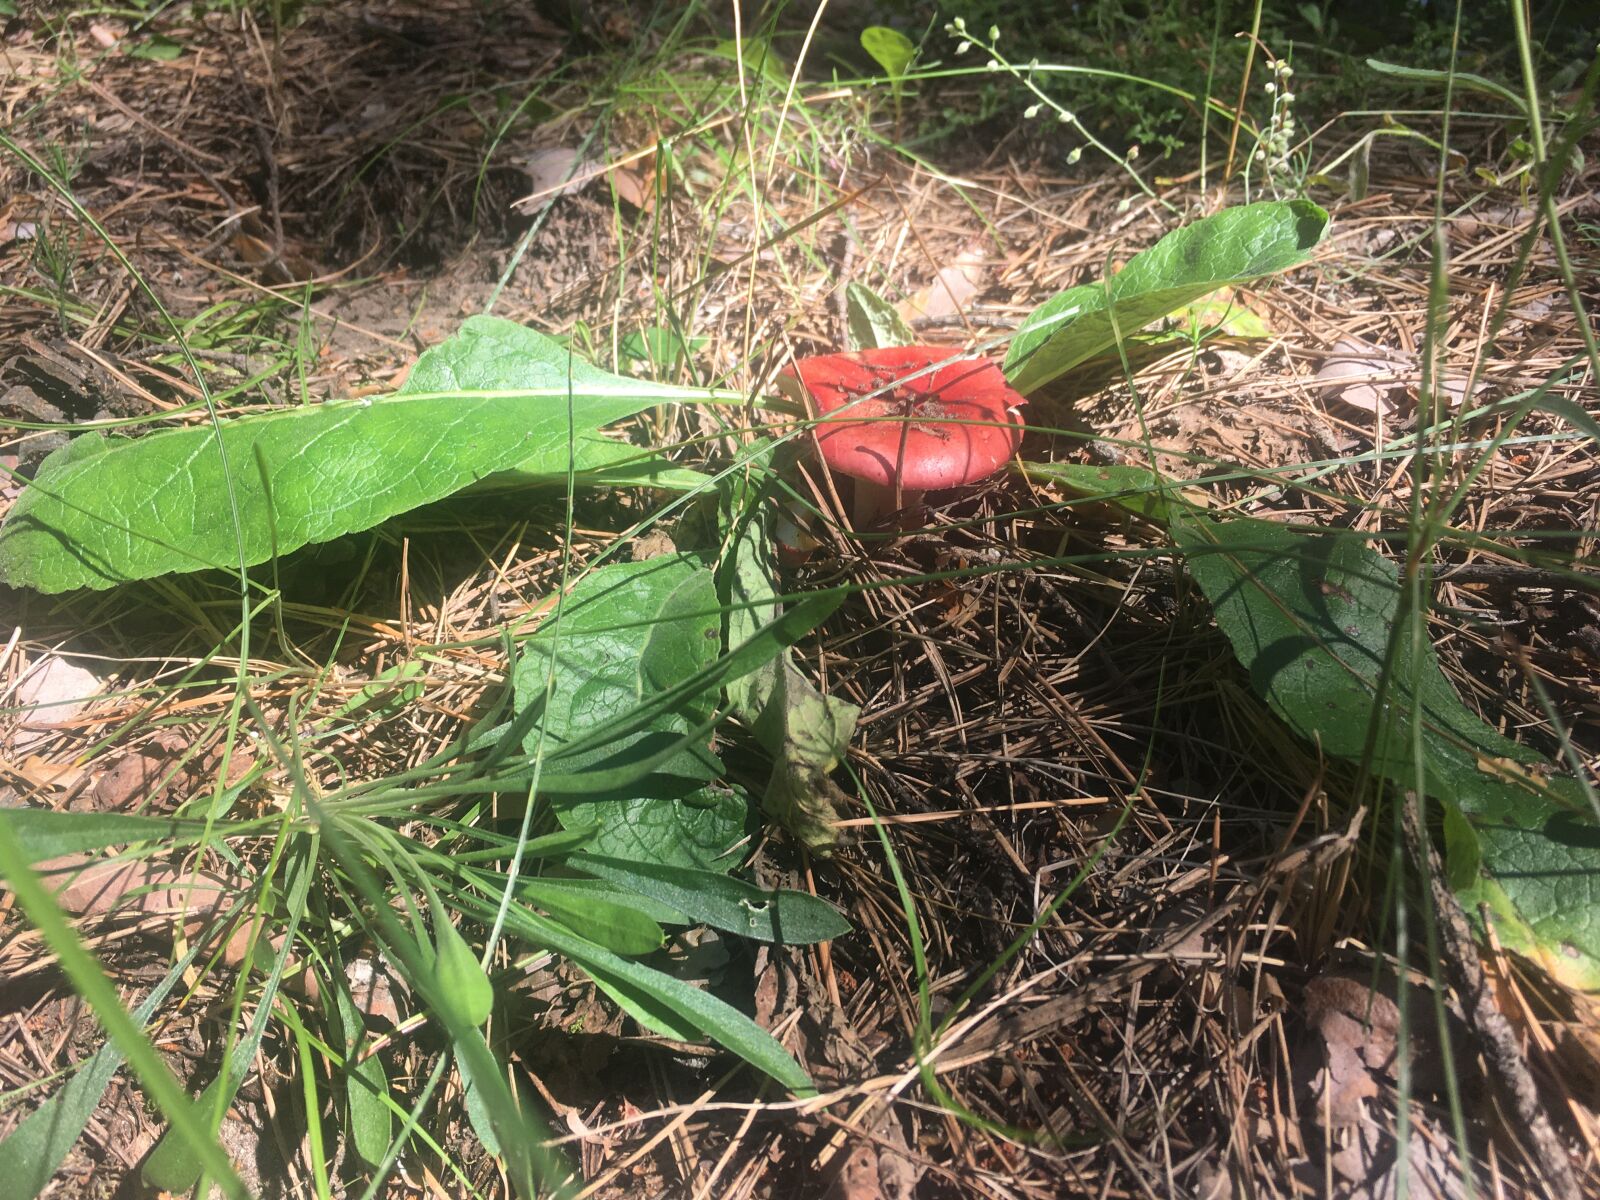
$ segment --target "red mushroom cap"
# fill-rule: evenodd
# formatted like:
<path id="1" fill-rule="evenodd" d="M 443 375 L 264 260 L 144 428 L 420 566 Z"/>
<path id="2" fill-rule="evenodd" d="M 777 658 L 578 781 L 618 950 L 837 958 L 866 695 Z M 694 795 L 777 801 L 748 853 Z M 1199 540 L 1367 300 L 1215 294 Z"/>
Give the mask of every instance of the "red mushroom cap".
<path id="1" fill-rule="evenodd" d="M 883 486 L 919 491 L 956 487 L 988 477 L 1003 466 L 1021 444 L 1023 398 L 1009 387 L 997 363 L 943 346 L 902 346 L 802 358 L 781 373 L 781 377 L 798 378 L 816 406 L 818 418 L 814 433 L 822 457 L 833 470 Z M 849 406 L 843 416 L 828 415 Z"/>

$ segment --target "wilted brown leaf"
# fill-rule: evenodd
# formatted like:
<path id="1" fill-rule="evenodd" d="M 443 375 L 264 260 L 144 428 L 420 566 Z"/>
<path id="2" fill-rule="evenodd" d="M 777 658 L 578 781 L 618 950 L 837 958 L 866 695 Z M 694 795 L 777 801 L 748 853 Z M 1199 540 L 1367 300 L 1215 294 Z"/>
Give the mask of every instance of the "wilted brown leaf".
<path id="1" fill-rule="evenodd" d="M 970 300 L 978 294 L 983 284 L 985 256 L 975 251 L 967 251 L 958 255 L 951 264 L 939 268 L 930 284 L 896 306 L 897 312 L 908 323 L 918 319 L 934 319 L 958 316 L 965 310 Z"/>

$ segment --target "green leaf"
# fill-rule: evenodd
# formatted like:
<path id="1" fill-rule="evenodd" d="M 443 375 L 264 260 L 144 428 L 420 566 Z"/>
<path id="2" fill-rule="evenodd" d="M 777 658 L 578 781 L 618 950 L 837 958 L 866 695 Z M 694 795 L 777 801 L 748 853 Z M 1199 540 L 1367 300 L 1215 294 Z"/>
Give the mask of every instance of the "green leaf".
<path id="1" fill-rule="evenodd" d="M 868 26 L 861 32 L 860 41 L 863 48 L 884 70 L 891 80 L 897 81 L 903 78 L 916 52 L 915 46 L 908 37 L 895 29 L 883 26 Z"/>
<path id="2" fill-rule="evenodd" d="M 32 1198 L 42 1192 L 87 1125 L 124 1058 L 115 1041 L 108 1041 L 53 1095 L 42 1102 L 0 1142 L 0 1179 L 5 1179 L 11 1196 Z M 131 1016 L 135 1026 L 142 1029 L 202 949 L 197 944 L 151 991 Z"/>
<path id="3" fill-rule="evenodd" d="M 1018 468 L 1029 480 L 1062 488 L 1080 497 L 1098 502 L 1114 503 L 1140 516 L 1163 523 L 1168 521 L 1175 505 L 1187 506 L 1178 494 L 1177 485 L 1164 480 L 1153 471 L 1133 466 L 1038 462 L 1022 462 Z"/>
<path id="4" fill-rule="evenodd" d="M 767 892 L 739 879 L 712 872 L 621 860 L 580 853 L 569 860 L 569 866 L 668 905 L 683 913 L 689 920 L 762 941 L 796 945 L 830 940 L 849 932 L 850 925 L 831 905 L 806 893 L 782 889 Z"/>
<path id="5" fill-rule="evenodd" d="M 685 914 L 651 897 L 638 894 L 630 890 L 616 887 L 602 880 L 576 877 L 566 878 L 541 877 L 537 880 L 541 899 L 531 902 L 542 903 L 542 898 L 552 892 L 561 894 L 568 905 L 578 907 L 593 900 L 622 905 L 660 925 L 687 925 L 691 923 Z"/>
<path id="6" fill-rule="evenodd" d="M 709 342 L 706 337 L 691 337 L 684 339 L 674 327 L 652 326 L 627 334 L 620 342 L 620 351 L 623 357 L 634 363 L 647 367 L 650 373 L 661 373 L 674 367 L 681 361 L 688 361 Z"/>
<path id="7" fill-rule="evenodd" d="M 157 34 L 145 37 L 128 44 L 127 51 L 130 57 L 156 61 L 173 61 L 181 57 L 185 49 L 183 44 L 165 36 Z"/>
<path id="8" fill-rule="evenodd" d="M 452 1009 L 446 1016 L 446 1024 L 458 1023 L 473 1027 L 482 1026 L 492 1013 L 494 998 L 493 986 L 477 956 L 466 943 L 442 906 L 435 902 L 433 906 L 434 939 L 432 968 L 440 1001 Z"/>
<path id="9" fill-rule="evenodd" d="M 685 735 L 710 721 L 717 692 L 712 687 L 690 692 L 643 724 L 593 745 L 579 740 L 642 709 L 652 698 L 672 693 L 719 659 L 721 620 L 713 576 L 696 555 L 673 554 L 641 562 L 608 565 L 590 573 L 573 588 L 559 613 L 526 642 L 513 674 L 519 708 L 540 705 L 543 718 L 524 735 L 523 747 L 528 756 L 543 755 L 564 778 L 590 771 L 612 771 L 650 758 L 683 742 Z M 591 847 L 599 853 L 686 866 L 716 867 L 745 832 L 746 810 L 736 792 L 704 786 L 721 771 L 706 745 L 677 750 L 622 790 L 602 796 L 554 794 L 547 798 L 564 828 L 596 827 Z"/>
<path id="10" fill-rule="evenodd" d="M 95 588 L 185 571 L 259 563 L 303 546 L 366 529 L 502 471 L 564 484 L 569 471 L 615 466 L 617 450 L 595 431 L 653 405 L 708 397 L 706 392 L 623 379 L 586 364 L 547 337 L 500 318 L 470 317 L 454 338 L 422 355 L 401 391 L 391 396 L 306 406 L 224 421 L 219 434 L 205 425 L 154 433 L 131 441 L 86 433 L 47 459 L 0 529 L 0 583 L 48 592 Z M 240 545 L 230 516 L 230 488 L 238 510 Z"/>
<path id="11" fill-rule="evenodd" d="M 760 36 L 751 37 L 747 36 L 739 43 L 729 39 L 718 42 L 712 51 L 713 56 L 732 62 L 742 61 L 746 70 L 755 69 L 770 82 L 780 87 L 787 87 L 789 80 L 789 69 L 783 58 L 772 48 L 768 39 Z"/>
<path id="12" fill-rule="evenodd" d="M 358 1158 L 369 1166 L 380 1164 L 388 1153 L 392 1134 L 392 1112 L 385 1100 L 390 1091 L 383 1062 L 377 1054 L 359 1057 L 365 1039 L 362 1015 L 352 995 L 341 963 L 335 957 L 332 984 L 334 999 L 333 1016 L 336 1020 L 344 1057 L 342 1080 L 351 1146 Z"/>
<path id="13" fill-rule="evenodd" d="M 911 345 L 917 341 L 917 337 L 901 318 L 894 306 L 863 285 L 852 282 L 846 284 L 847 324 L 851 349 L 856 350 Z"/>
<path id="14" fill-rule="evenodd" d="M 519 886 L 519 894 L 525 901 L 542 909 L 550 916 L 597 944 L 619 955 L 639 956 L 654 952 L 662 946 L 665 939 L 660 925 L 624 897 L 613 898 L 591 893 L 587 894 L 541 879 L 527 881 Z"/>
<path id="15" fill-rule="evenodd" d="M 423 684 L 417 681 L 427 673 L 427 664 L 414 660 L 408 660 L 394 665 L 380 672 L 368 683 L 359 689 L 333 714 L 331 719 L 338 720 L 362 710 L 370 709 L 366 716 L 376 718 L 395 713 L 421 696 L 423 692 Z"/>
<path id="16" fill-rule="evenodd" d="M 630 1010 L 646 1014 L 654 1007 L 671 1015 L 667 1023 L 677 1037 L 691 1033 L 711 1039 L 800 1095 L 815 1095 L 815 1087 L 779 1042 L 745 1015 L 709 993 L 643 965 L 615 955 L 574 934 L 558 924 L 516 905 L 508 912 L 506 926 L 514 935 L 568 957 L 611 993 L 624 992 L 630 996 Z M 481 899 L 462 897 L 463 904 L 475 906 L 484 919 L 493 919 L 493 906 Z"/>
<path id="17" fill-rule="evenodd" d="M 765 813 L 813 850 L 825 854 L 836 841 L 836 805 L 845 798 L 830 776 L 847 751 L 860 709 L 842 700 L 821 695 L 795 664 L 787 647 L 779 656 L 727 685 L 728 702 L 774 761 L 762 801 Z M 754 641 L 761 631 L 760 615 L 772 609 L 777 593 L 772 580 L 773 552 L 764 517 L 766 509 L 757 476 L 732 481 L 721 496 L 722 520 L 731 544 L 717 575 L 728 609 L 726 640 L 731 647 Z"/>
<path id="18" fill-rule="evenodd" d="M 1322 238 L 1329 222 L 1327 212 L 1307 200 L 1265 202 L 1228 209 L 1168 233 L 1154 246 L 1138 254 L 1109 281 L 1070 288 L 1045 302 L 1026 319 L 1013 341 L 1003 366 L 1007 379 L 1017 391 L 1028 394 L 1157 319 L 1213 291 L 1287 269 L 1305 261 Z"/>
<path id="19" fill-rule="evenodd" d="M 218 1074 L 202 1092 L 197 1109 L 209 1120 L 226 1111 L 253 1063 L 269 1023 L 301 915 L 305 913 L 311 877 L 315 874 L 317 835 L 298 834 L 290 852 L 287 885 L 283 898 L 289 917 L 254 1013 L 242 1037 L 233 1045 Z M 204 1171 L 211 1170 L 205 1151 L 175 1126 L 166 1132 L 141 1166 L 141 1176 L 148 1185 L 178 1194 L 193 1189 Z"/>
<path id="20" fill-rule="evenodd" d="M 1366 65 L 1378 73 L 1411 82 L 1438 85 L 1442 90 L 1452 86 L 1457 90 L 1471 90 L 1494 96 L 1506 102 L 1517 112 L 1527 115 L 1527 104 L 1525 98 L 1505 87 L 1479 75 L 1456 70 L 1448 71 L 1400 66 L 1373 59 L 1366 59 Z"/>
<path id="21" fill-rule="evenodd" d="M 1449 864 L 1451 879 L 1469 912 L 1482 900 L 1496 915 L 1496 932 L 1505 944 L 1540 963 L 1562 982 L 1584 989 L 1600 988 L 1600 830 L 1579 780 L 1558 774 L 1542 754 L 1508 740 L 1465 707 L 1442 672 L 1431 645 L 1400 637 L 1390 654 L 1390 634 L 1399 619 L 1401 592 L 1397 568 L 1352 532 L 1315 530 L 1244 518 L 1220 522 L 1186 510 L 1175 514 L 1171 530 L 1255 689 L 1292 728 L 1333 757 L 1367 764 L 1374 773 L 1408 790 L 1418 785 L 1408 734 L 1412 712 L 1420 709 L 1424 730 L 1421 755 L 1427 794 L 1445 805 L 1447 848 L 1466 859 Z M 1476 838 L 1468 838 L 1450 810 L 1457 810 Z"/>
<path id="22" fill-rule="evenodd" d="M 136 842 L 169 840 L 181 843 L 207 835 L 207 823 L 109 813 L 0 808 L 0 822 L 6 826 L 31 863 L 102 848 Z"/>
<path id="23" fill-rule="evenodd" d="M 23 913 L 55 955 L 58 964 L 77 994 L 84 999 L 126 1058 L 145 1091 L 167 1116 L 172 1130 L 187 1141 L 228 1196 L 242 1198 L 249 1194 L 212 1135 L 205 1115 L 195 1107 L 133 1017 L 125 1009 L 113 985 L 67 921 L 46 884 L 33 872 L 8 822 L 0 821 L 0 876 Z"/>

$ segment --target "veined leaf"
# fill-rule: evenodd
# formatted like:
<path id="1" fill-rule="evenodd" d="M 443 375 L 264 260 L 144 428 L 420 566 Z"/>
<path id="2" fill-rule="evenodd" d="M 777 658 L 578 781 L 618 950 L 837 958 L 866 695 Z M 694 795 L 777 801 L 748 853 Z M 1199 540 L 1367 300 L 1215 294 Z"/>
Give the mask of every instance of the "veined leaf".
<path id="1" fill-rule="evenodd" d="M 1306 260 L 1327 230 L 1328 214 L 1309 200 L 1263 202 L 1225 210 L 1168 233 L 1154 246 L 1138 254 L 1108 281 L 1071 288 L 1046 301 L 1026 319 L 1013 341 L 1003 366 L 1009 383 L 1026 395 L 1161 317 L 1215 290 L 1288 269 Z"/>
<path id="2" fill-rule="evenodd" d="M 224 421 L 219 432 L 201 425 L 128 440 L 87 433 L 47 459 L 0 529 L 0 582 L 47 592 L 104 587 L 174 572 L 252 565 L 303 546 L 363 530 L 499 472 L 513 470 L 525 479 L 566 480 L 569 469 L 616 468 L 619 450 L 595 431 L 652 405 L 707 398 L 703 391 L 623 379 L 584 363 L 548 337 L 503 319 L 479 316 L 469 319 L 455 337 L 422 355 L 401 391 L 387 397 L 311 405 Z M 230 518 L 230 495 L 237 506 L 239 529 Z"/>
<path id="3" fill-rule="evenodd" d="M 115 813 L 61 811 L 29 808 L 0 808 L 0 822 L 7 826 L 29 861 L 36 863 L 51 858 L 140 841 L 182 842 L 207 835 L 207 823 Z M 212 825 L 211 834 L 221 833 L 223 826 Z"/>
<path id="4" fill-rule="evenodd" d="M 31 1200 L 46 1188 L 57 1169 L 87 1125 L 124 1057 L 115 1040 L 104 1043 L 70 1080 L 23 1119 L 0 1142 L 0 1179 L 5 1179 L 11 1194 Z M 142 1030 L 173 987 L 183 981 L 184 974 L 203 948 L 197 943 L 165 976 L 130 1015 L 136 1027 Z"/>
<path id="5" fill-rule="evenodd" d="M 606 772 L 649 758 L 707 722 L 714 711 L 716 688 L 707 687 L 654 714 L 646 724 L 585 748 L 580 739 L 690 680 L 720 657 L 721 619 L 712 574 L 697 556 L 674 554 L 636 563 L 611 564 L 590 573 L 573 588 L 559 615 L 527 641 L 513 673 L 518 706 L 543 705 L 541 716 L 522 739 L 527 755 L 540 755 L 567 779 L 587 771 Z M 612 795 L 552 794 L 548 798 L 564 828 L 595 827 L 592 850 L 625 858 L 711 868 L 731 866 L 721 856 L 744 835 L 746 808 L 736 792 L 705 786 L 720 771 L 707 746 L 686 747 Z"/>
<path id="6" fill-rule="evenodd" d="M 894 306 L 863 285 L 851 281 L 846 286 L 847 321 L 851 350 L 858 350 L 910 345 L 917 341 L 916 336 L 897 312 Z"/>
<path id="7" fill-rule="evenodd" d="M 814 851 L 826 854 L 835 841 L 836 803 L 843 795 L 830 776 L 847 751 L 860 709 L 840 698 L 823 696 L 798 668 L 788 647 L 757 670 L 729 681 L 727 700 L 774 762 L 762 800 L 764 812 Z M 722 521 L 730 545 L 718 570 L 719 589 L 728 606 L 726 640 L 731 647 L 753 642 L 761 629 L 761 616 L 772 609 L 777 594 L 771 575 L 774 556 L 764 517 L 765 503 L 757 477 L 729 481 L 720 498 Z"/>
<path id="8" fill-rule="evenodd" d="M 1476 836 L 1481 871 L 1470 871 L 1470 847 L 1462 847 L 1462 826 L 1453 830 L 1456 857 L 1468 852 L 1469 861 L 1451 863 L 1451 881 L 1471 913 L 1479 900 L 1489 904 L 1503 943 L 1540 963 L 1558 980 L 1583 989 L 1600 989 L 1600 827 L 1578 781 L 1560 774 L 1542 755 L 1502 736 L 1463 705 L 1425 642 L 1417 658 L 1407 637 L 1389 653 L 1390 633 L 1401 609 L 1398 570 L 1353 532 L 1303 529 L 1245 518 L 1221 522 L 1188 511 L 1173 521 L 1173 534 L 1255 688 L 1293 729 L 1345 761 L 1366 761 L 1373 772 L 1406 789 L 1417 786 L 1408 734 L 1413 709 L 1420 708 L 1426 794 L 1459 811 Z"/>
<path id="9" fill-rule="evenodd" d="M 352 994 L 340 960 L 336 956 L 331 980 L 332 1002 L 330 1013 L 336 1024 L 344 1057 L 341 1074 L 352 1149 L 364 1163 L 374 1166 L 381 1162 L 389 1150 L 392 1131 L 392 1114 L 386 1100 L 390 1091 L 382 1058 L 376 1054 L 359 1055 L 366 1038 L 361 1013 Z"/>
<path id="10" fill-rule="evenodd" d="M 1542 754 L 1502 736 L 1464 705 L 1443 673 L 1431 644 L 1424 643 L 1419 657 L 1404 637 L 1390 654 L 1390 632 L 1400 615 L 1399 571 L 1355 534 L 1248 519 L 1214 520 L 1185 502 L 1175 486 L 1140 468 L 1076 468 L 1072 477 L 1055 479 L 1086 495 L 1097 494 L 1141 514 L 1165 520 L 1256 691 L 1290 727 L 1334 758 L 1365 763 L 1374 774 L 1408 790 L 1418 784 L 1409 739 L 1410 714 L 1419 708 L 1424 727 L 1422 762 L 1427 796 L 1444 804 L 1448 881 L 1470 915 L 1486 903 L 1500 941 L 1541 965 L 1555 978 L 1580 990 L 1600 990 L 1600 822 L 1580 780 L 1559 772 Z M 1028 463 L 1027 473 L 1048 479 L 1053 473 Z"/>

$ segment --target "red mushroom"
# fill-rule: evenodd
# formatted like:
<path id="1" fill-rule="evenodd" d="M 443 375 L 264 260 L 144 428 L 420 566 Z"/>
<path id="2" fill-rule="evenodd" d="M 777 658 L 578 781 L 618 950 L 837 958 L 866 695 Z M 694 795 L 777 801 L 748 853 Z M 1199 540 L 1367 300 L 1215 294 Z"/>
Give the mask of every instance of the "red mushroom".
<path id="1" fill-rule="evenodd" d="M 923 492 L 961 486 L 982 480 L 1002 468 L 1021 442 L 1023 398 L 1009 387 L 997 363 L 947 346 L 902 346 L 803 358 L 780 373 L 779 382 L 813 404 L 817 418 L 814 433 L 820 455 L 832 470 L 856 479 L 853 518 L 857 528 L 868 526 L 888 512 L 918 504 Z"/>

